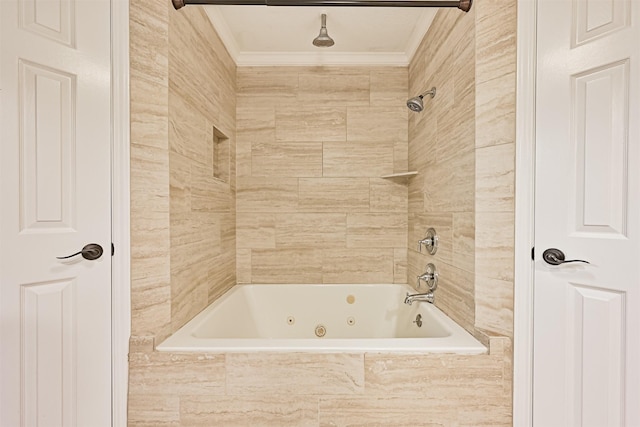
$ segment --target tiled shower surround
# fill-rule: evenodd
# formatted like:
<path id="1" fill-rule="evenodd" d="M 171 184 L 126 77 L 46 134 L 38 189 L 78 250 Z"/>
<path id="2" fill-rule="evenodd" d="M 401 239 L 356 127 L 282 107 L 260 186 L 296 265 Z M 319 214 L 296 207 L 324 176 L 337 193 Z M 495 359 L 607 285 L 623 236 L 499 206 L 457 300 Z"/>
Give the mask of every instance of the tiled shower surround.
<path id="1" fill-rule="evenodd" d="M 452 9 L 440 10 L 409 67 L 273 67 L 237 68 L 201 9 L 192 5 L 176 13 L 168 0 L 131 0 L 131 80 L 132 332 L 130 362 L 129 424 L 133 426 L 345 426 L 349 425 L 420 426 L 511 426 L 513 251 L 513 183 L 515 127 L 515 1 L 477 0 L 468 14 Z M 435 262 L 442 276 L 436 304 L 489 347 L 488 355 L 280 354 L 169 354 L 152 351 L 156 345 L 235 283 L 323 283 L 410 282 L 428 262 Z M 437 228 L 442 244 L 435 257 L 416 252 L 416 243 L 429 225 Z M 436 85 L 436 99 L 425 99 L 425 111 L 417 114 L 406 110 L 405 100 Z M 228 137 L 228 152 L 213 153 L 213 127 Z M 381 175 L 415 169 L 420 174 L 407 180 L 382 179 Z M 220 180 L 216 170 L 228 158 L 229 177 Z"/>
<path id="2" fill-rule="evenodd" d="M 408 109 L 404 106 L 407 90 L 407 69 L 362 67 L 338 68 L 284 67 L 238 68 L 237 127 L 238 176 L 236 241 L 238 281 L 248 283 L 406 283 L 407 211 L 407 185 L 379 176 L 407 171 L 407 125 Z"/>
<path id="3" fill-rule="evenodd" d="M 169 1 L 132 0 L 130 10 L 131 56 L 131 148 L 132 336 L 155 336 L 159 341 L 172 333 L 235 283 L 235 91 L 236 68 L 201 8 L 186 8 L 184 13 L 175 13 Z M 226 155 L 227 181 L 215 178 L 213 146 L 213 126 L 228 137 L 230 149 Z"/>

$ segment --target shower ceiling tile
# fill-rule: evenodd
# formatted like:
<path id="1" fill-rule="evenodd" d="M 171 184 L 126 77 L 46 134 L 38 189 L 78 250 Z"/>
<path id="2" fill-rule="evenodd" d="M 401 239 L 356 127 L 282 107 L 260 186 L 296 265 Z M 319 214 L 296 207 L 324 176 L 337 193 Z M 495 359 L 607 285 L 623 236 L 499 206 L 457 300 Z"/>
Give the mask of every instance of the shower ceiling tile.
<path id="1" fill-rule="evenodd" d="M 426 33 L 438 9 L 434 8 L 419 8 L 311 7 L 220 6 L 205 6 L 206 12 L 231 55 L 239 66 L 268 65 L 408 65 L 421 40 Z M 320 16 L 323 12 L 327 14 L 327 31 L 336 43 L 332 48 L 317 48 L 310 43 L 318 35 L 320 27 Z"/>

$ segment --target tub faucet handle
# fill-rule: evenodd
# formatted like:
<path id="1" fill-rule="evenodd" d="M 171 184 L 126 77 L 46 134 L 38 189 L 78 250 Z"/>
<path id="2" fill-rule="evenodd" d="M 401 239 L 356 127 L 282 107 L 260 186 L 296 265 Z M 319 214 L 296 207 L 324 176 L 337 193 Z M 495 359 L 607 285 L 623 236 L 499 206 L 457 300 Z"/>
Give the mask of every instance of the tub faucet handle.
<path id="1" fill-rule="evenodd" d="M 418 248 L 419 252 L 422 252 L 422 246 L 424 245 L 430 255 L 434 255 L 437 251 L 438 245 L 438 237 L 436 232 L 434 228 L 428 228 L 424 238 L 418 241 Z"/>
<path id="2" fill-rule="evenodd" d="M 437 288 L 438 280 L 438 274 L 435 265 L 430 263 L 425 266 L 425 273 L 417 276 L 417 288 L 419 289 L 423 280 L 430 291 L 434 292 Z"/>

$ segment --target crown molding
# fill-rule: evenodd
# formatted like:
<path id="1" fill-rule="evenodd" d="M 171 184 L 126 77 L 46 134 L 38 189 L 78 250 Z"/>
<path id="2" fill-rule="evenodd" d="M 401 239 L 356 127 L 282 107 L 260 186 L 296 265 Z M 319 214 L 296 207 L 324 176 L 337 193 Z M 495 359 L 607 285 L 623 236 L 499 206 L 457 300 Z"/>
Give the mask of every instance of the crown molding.
<path id="1" fill-rule="evenodd" d="M 214 29 L 218 34 L 229 54 L 236 64 L 238 66 L 238 59 L 241 54 L 239 48 L 231 30 L 228 25 L 226 20 L 217 7 L 205 7 L 204 9 L 211 22 Z"/>
<path id="2" fill-rule="evenodd" d="M 408 64 L 412 61 L 415 54 L 420 45 L 429 29 L 434 19 L 436 14 L 430 12 L 430 11 L 423 10 L 422 15 L 416 24 L 409 40 L 408 40 L 406 52 L 405 53 L 408 59 Z"/>

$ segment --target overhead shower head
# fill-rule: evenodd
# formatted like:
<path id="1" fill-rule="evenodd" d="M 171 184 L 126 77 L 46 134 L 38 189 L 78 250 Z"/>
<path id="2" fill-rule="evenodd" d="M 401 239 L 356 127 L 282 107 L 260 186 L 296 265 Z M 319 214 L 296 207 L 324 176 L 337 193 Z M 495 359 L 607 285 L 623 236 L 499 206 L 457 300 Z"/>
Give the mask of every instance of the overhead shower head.
<path id="1" fill-rule="evenodd" d="M 335 43 L 334 41 L 328 34 L 326 26 L 326 14 L 321 14 L 321 27 L 319 35 L 312 42 L 314 46 L 319 47 L 332 47 Z"/>
<path id="2" fill-rule="evenodd" d="M 431 89 L 423 93 L 418 96 L 411 98 L 407 101 L 407 107 L 411 110 L 415 112 L 421 112 L 424 108 L 423 100 L 424 96 L 429 95 L 433 98 L 436 94 L 436 88 L 432 87 Z"/>

